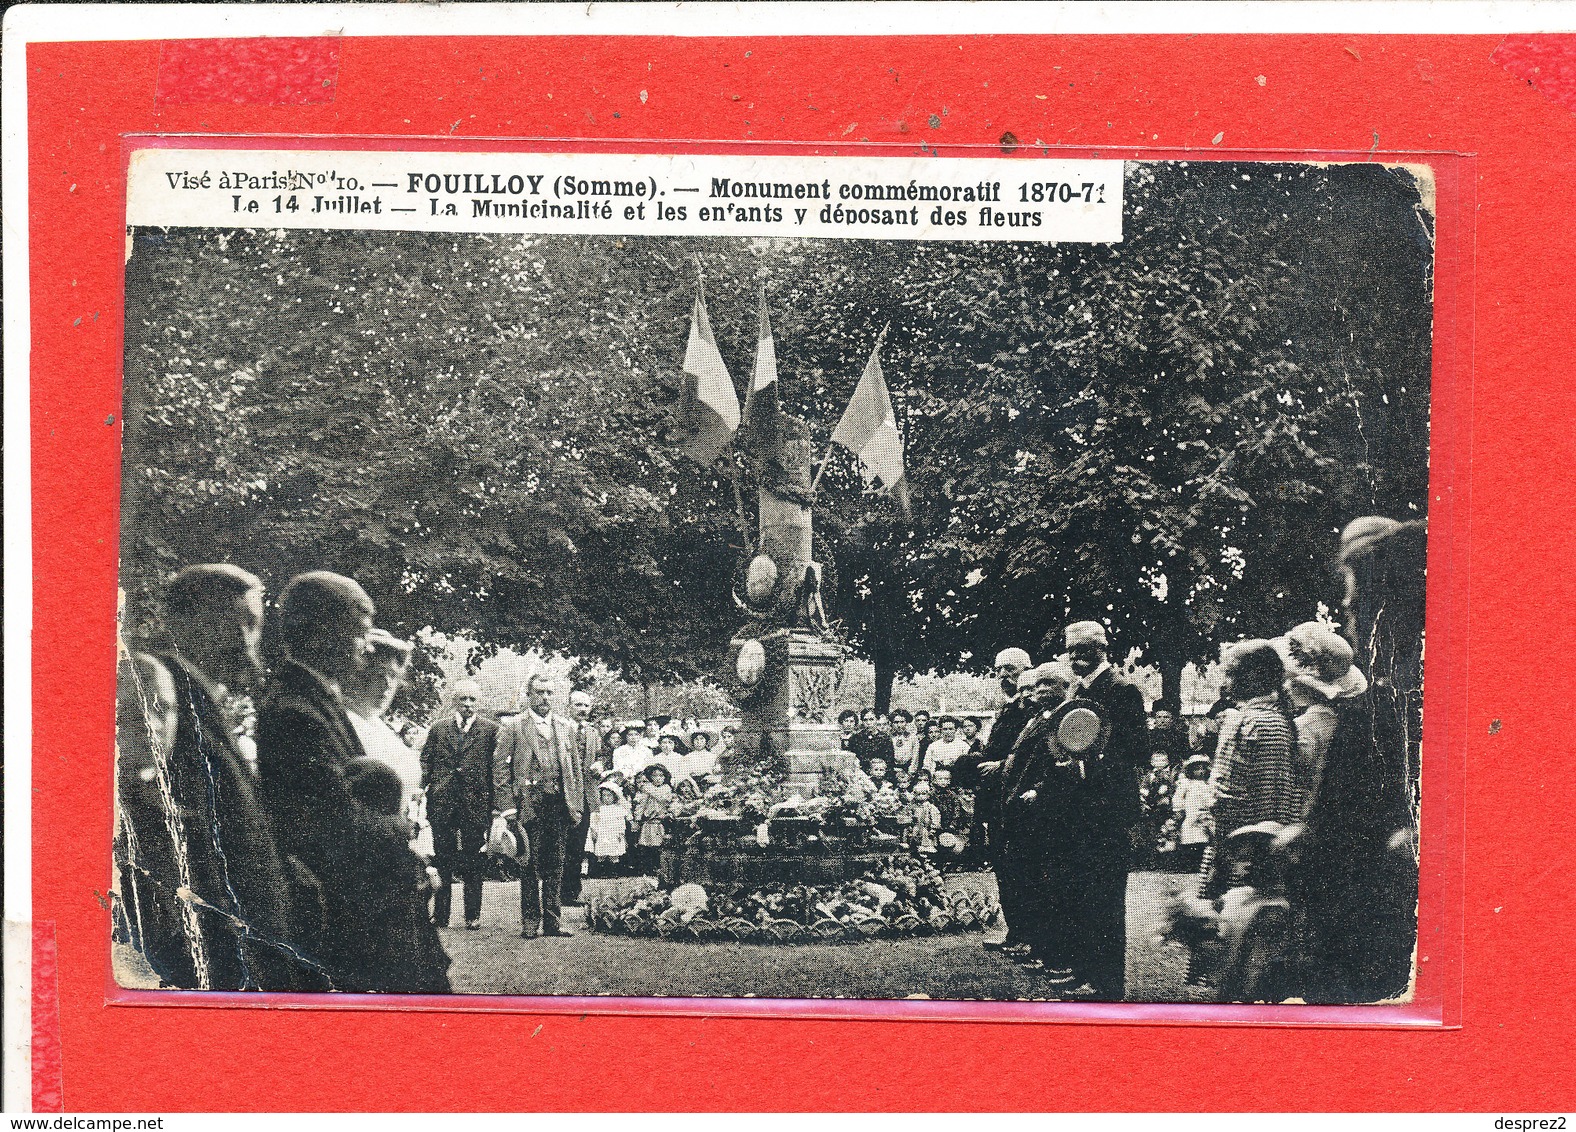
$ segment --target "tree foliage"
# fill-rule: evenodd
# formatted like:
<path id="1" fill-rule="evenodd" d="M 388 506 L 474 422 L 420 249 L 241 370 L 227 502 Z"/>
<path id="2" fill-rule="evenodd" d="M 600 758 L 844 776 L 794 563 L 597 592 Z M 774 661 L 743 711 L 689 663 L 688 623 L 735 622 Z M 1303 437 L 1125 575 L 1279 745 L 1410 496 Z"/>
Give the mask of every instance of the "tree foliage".
<path id="1" fill-rule="evenodd" d="M 128 273 L 124 577 L 137 600 L 183 562 L 224 557 L 258 571 L 276 587 L 298 569 L 333 567 L 361 578 L 391 628 L 466 633 L 500 647 L 569 649 L 642 681 L 688 679 L 710 669 L 735 622 L 728 591 L 745 545 L 727 461 L 705 471 L 673 454 L 668 438 L 698 258 L 721 351 L 742 387 L 754 350 L 756 287 L 768 287 L 786 409 L 804 416 L 823 447 L 883 324 L 892 323 L 882 357 L 904 430 L 915 517 L 902 522 L 887 501 L 865 495 L 847 454 L 834 454 L 817 503 L 818 554 L 833 568 L 833 615 L 878 672 L 979 669 L 1007 643 L 1031 648 L 1070 617 L 1095 616 L 1169 675 L 1231 637 L 1280 631 L 1333 596 L 1327 563 L 1339 526 L 1360 513 L 1418 514 L 1426 507 L 1432 224 L 1410 175 L 1374 165 L 1130 164 L 1122 243 L 1110 245 L 460 236 L 373 232 L 139 231 Z"/>

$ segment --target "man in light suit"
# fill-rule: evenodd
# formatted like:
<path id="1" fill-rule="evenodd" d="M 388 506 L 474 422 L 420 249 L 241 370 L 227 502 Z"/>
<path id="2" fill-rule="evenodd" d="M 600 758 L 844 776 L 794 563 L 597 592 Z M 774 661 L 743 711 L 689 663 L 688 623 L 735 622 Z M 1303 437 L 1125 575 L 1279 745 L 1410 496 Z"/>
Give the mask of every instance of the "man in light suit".
<path id="1" fill-rule="evenodd" d="M 533 676 L 527 686 L 528 708 L 500 732 L 494 759 L 494 807 L 507 807 L 511 800 L 530 843 L 530 860 L 521 881 L 521 938 L 573 935 L 561 923 L 561 894 L 567 844 L 572 828 L 586 819 L 586 778 L 581 759 L 577 756 L 574 723 L 551 711 L 551 686 L 544 676 Z"/>
<path id="2" fill-rule="evenodd" d="M 586 795 L 582 819 L 570 829 L 567 841 L 560 901 L 564 906 L 581 904 L 582 875 L 581 870 L 591 815 L 599 804 L 598 777 L 591 765 L 600 757 L 601 742 L 598 730 L 591 722 L 593 703 L 591 696 L 584 690 L 571 691 L 569 700 L 574 749 L 579 762 Z"/>
<path id="3" fill-rule="evenodd" d="M 447 927 L 451 916 L 451 885 L 456 874 L 462 877 L 465 925 L 469 931 L 480 927 L 483 887 L 481 849 L 486 839 L 490 814 L 495 808 L 493 801 L 493 761 L 499 727 L 475 713 L 481 689 L 475 680 L 463 679 L 455 687 L 455 714 L 433 725 L 422 748 L 423 781 L 427 790 L 427 811 L 433 834 L 435 863 L 444 884 L 434 893 L 432 919 L 437 926 Z"/>

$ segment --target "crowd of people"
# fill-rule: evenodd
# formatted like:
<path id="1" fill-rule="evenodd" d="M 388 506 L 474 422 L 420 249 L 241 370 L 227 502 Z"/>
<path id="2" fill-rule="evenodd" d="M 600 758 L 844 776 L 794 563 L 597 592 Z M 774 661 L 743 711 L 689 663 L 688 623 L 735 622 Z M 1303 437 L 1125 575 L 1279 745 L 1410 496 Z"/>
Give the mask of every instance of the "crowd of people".
<path id="1" fill-rule="evenodd" d="M 521 936 L 571 936 L 562 909 L 581 901 L 583 875 L 652 874 L 671 820 L 696 813 L 736 744 L 736 729 L 662 717 L 621 725 L 576 688 L 560 713 L 551 680 L 531 678 L 522 710 L 487 718 L 475 680 L 458 680 L 444 712 L 414 747 L 384 720 L 406 673 L 413 646 L 374 625 L 375 605 L 354 579 L 321 571 L 294 577 L 279 595 L 274 630 L 283 655 L 264 677 L 264 590 L 259 578 L 229 564 L 184 568 L 164 593 L 166 647 L 127 654 L 120 679 L 117 856 L 121 881 L 117 928 L 166 986 L 191 989 L 447 992 L 449 960 L 437 930 L 451 925 L 451 886 L 461 885 L 464 928 L 480 927 L 484 878 L 499 867 L 518 879 Z M 985 944 L 1044 977 L 1049 995 L 1119 1001 L 1125 996 L 1128 873 L 1160 863 L 1191 874 L 1169 931 L 1192 951 L 1190 977 L 1224 997 L 1360 1003 L 1404 991 L 1415 937 L 1415 758 L 1421 602 L 1363 601 L 1364 589 L 1404 577 L 1410 558 L 1385 550 L 1402 525 L 1363 519 L 1348 529 L 1341 560 L 1349 581 L 1347 626 L 1306 621 L 1275 640 L 1243 640 L 1224 650 L 1222 699 L 1191 731 L 1168 703 L 1147 711 L 1144 695 L 1112 666 L 1105 626 L 1076 621 L 1045 646 L 1056 658 L 1036 666 L 1024 648 L 1004 648 L 994 661 L 1003 701 L 992 717 L 843 711 L 838 721 L 847 772 L 914 851 L 944 865 L 992 870 L 1007 930 Z M 1350 640 L 1382 641 L 1387 662 L 1382 679 L 1369 680 Z M 1071 746 L 1062 727 L 1076 708 L 1099 722 L 1097 741 Z M 254 728 L 236 728 L 225 707 L 239 696 L 257 703 Z"/>
<path id="2" fill-rule="evenodd" d="M 528 682 L 523 710 L 487 718 L 475 679 L 460 679 L 450 690 L 448 708 L 429 730 L 390 727 L 386 715 L 407 673 L 413 646 L 374 625 L 375 605 L 355 580 L 323 571 L 299 575 L 278 596 L 276 631 L 283 657 L 264 676 L 264 586 L 252 573 L 224 563 L 180 570 L 164 594 L 164 648 L 127 653 L 119 682 L 116 857 L 121 882 L 117 929 L 165 986 L 185 989 L 447 992 L 449 960 L 437 930 L 452 923 L 452 886 L 460 884 L 464 928 L 480 928 L 484 878 L 500 868 L 519 881 L 521 936 L 569 936 L 562 907 L 580 902 L 584 873 L 654 872 L 666 820 L 698 802 L 698 787 L 731 748 L 736 728 L 723 726 L 715 737 L 692 720 L 655 719 L 627 729 L 593 717 L 593 699 L 581 689 L 568 694 L 566 715 L 555 708 L 556 687 L 541 675 Z M 237 725 L 237 704 L 251 708 Z"/>
<path id="3" fill-rule="evenodd" d="M 1189 977 L 1212 997 L 1236 1001 L 1370 1002 L 1406 993 L 1416 935 L 1418 737 L 1420 718 L 1422 611 L 1422 525 L 1365 517 L 1345 530 L 1338 561 L 1347 580 L 1346 623 L 1304 621 L 1277 638 L 1239 641 L 1223 650 L 1221 696 L 1195 733 L 1185 732 L 1168 704 L 1147 719 L 1143 696 L 1110 667 L 1105 628 L 1095 621 L 1071 624 L 1054 647 L 1063 657 L 1033 668 L 1024 649 L 1005 649 L 995 660 L 1005 700 L 978 755 L 960 765 L 986 833 L 1008 931 L 985 944 L 1042 973 L 1058 997 L 1124 998 L 1127 876 L 1132 867 L 1161 860 L 1192 875 L 1172 911 L 1168 937 L 1190 949 Z M 1100 742 L 1086 751 L 1068 748 L 1057 728 L 1073 709 L 1088 705 L 1101 721 Z M 1351 640 L 1369 641 L 1372 682 L 1359 666 Z"/>

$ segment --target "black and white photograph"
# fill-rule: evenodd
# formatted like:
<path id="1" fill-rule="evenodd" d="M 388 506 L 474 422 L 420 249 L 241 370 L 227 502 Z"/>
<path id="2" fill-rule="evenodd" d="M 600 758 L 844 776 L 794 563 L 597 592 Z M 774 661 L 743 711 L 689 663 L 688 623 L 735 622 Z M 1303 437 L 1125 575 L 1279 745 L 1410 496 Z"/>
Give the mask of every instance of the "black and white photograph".
<path id="1" fill-rule="evenodd" d="M 771 180 L 710 174 L 689 184 L 573 180 L 574 204 L 544 205 L 470 154 L 467 170 L 308 187 L 291 173 L 210 190 L 234 220 L 164 225 L 127 215 L 115 842 L 112 971 L 126 991 L 737 999 L 1352 1005 L 1411 1001 L 1416 961 L 1424 626 L 1434 285 L 1434 191 L 1427 168 L 1370 162 L 1111 161 L 1112 181 L 1043 179 L 1052 160 L 931 159 L 938 183 L 842 183 L 826 158 L 779 159 Z M 1120 225 L 1064 239 L 1050 209 L 1088 207 Z M 564 230 L 603 208 L 641 218 L 638 230 Z M 708 210 L 766 228 L 705 231 Z"/>

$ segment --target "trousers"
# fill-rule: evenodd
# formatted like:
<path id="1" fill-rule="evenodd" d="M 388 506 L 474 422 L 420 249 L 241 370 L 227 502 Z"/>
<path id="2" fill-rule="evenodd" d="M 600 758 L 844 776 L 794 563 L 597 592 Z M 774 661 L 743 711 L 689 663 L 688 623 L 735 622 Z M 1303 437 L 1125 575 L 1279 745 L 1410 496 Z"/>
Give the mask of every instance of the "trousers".
<path id="1" fill-rule="evenodd" d="M 1119 850 L 1086 857 L 1079 867 L 1080 883 L 1073 896 L 1073 915 L 1069 943 L 1075 971 L 1095 988 L 1103 1001 L 1121 1001 L 1125 993 L 1127 863 Z"/>
<path id="2" fill-rule="evenodd" d="M 434 865 L 444 883 L 433 896 L 433 920 L 440 926 L 448 926 L 451 915 L 451 888 L 456 875 L 462 879 L 464 916 L 467 921 L 480 920 L 483 892 L 483 859 L 481 850 L 485 842 L 487 829 L 485 824 L 466 820 L 462 816 L 442 811 L 430 812 L 434 846 Z"/>
<path id="3" fill-rule="evenodd" d="M 582 881 L 582 865 L 591 817 L 585 814 L 580 822 L 572 824 L 567 833 L 564 863 L 562 872 L 561 903 L 578 903 L 581 897 Z"/>
<path id="4" fill-rule="evenodd" d="M 568 837 L 574 822 L 562 795 L 553 794 L 543 799 L 527 829 L 531 845 L 531 858 L 522 875 L 520 900 L 522 927 L 529 928 L 540 926 L 546 930 L 554 930 L 560 925 L 562 890 Z"/>

